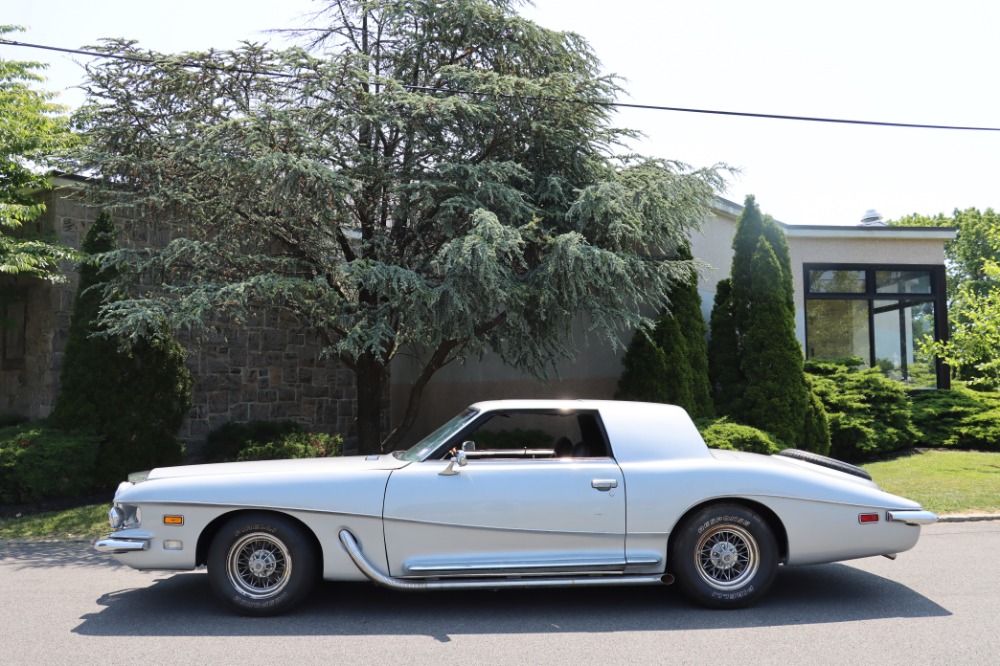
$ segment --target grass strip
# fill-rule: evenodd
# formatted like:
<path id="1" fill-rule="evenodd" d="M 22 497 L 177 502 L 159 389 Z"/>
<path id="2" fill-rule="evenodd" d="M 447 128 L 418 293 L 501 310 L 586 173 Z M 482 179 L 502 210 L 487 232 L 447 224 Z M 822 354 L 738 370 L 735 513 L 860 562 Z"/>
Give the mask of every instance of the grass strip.
<path id="1" fill-rule="evenodd" d="M 1000 513 L 1000 453 L 934 449 L 917 451 L 891 460 L 863 465 L 883 490 L 920 502 L 927 509 L 940 514 L 957 513 Z"/>

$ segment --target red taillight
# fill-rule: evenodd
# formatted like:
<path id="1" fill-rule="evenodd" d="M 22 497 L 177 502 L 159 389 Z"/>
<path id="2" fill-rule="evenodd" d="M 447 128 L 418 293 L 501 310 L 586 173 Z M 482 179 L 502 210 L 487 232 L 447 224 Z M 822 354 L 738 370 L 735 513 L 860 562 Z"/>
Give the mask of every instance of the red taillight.
<path id="1" fill-rule="evenodd" d="M 878 513 L 866 513 L 862 514 L 859 514 L 859 520 L 860 524 L 875 523 L 879 522 L 880 518 Z"/>

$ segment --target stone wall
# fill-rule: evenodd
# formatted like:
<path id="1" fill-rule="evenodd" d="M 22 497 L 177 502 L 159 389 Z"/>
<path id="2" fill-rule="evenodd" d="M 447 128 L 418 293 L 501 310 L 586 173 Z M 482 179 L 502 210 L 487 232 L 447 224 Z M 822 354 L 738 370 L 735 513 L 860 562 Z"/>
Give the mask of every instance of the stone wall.
<path id="1" fill-rule="evenodd" d="M 347 451 L 356 449 L 356 408 L 354 376 L 334 358 L 321 358 L 319 341 L 302 331 L 293 317 L 275 312 L 262 312 L 254 320 L 239 326 L 223 326 L 220 333 L 188 334 L 176 337 L 188 351 L 187 364 L 194 376 L 193 405 L 179 435 L 196 458 L 208 432 L 229 421 L 293 420 L 314 431 L 343 435 Z M 28 294 L 26 349 L 24 368 L 0 369 L 0 413 L 37 418 L 46 417 L 53 409 L 59 386 L 59 376 L 77 282 L 76 272 L 69 265 L 64 269 L 70 281 L 58 286 L 35 280 L 18 283 Z M 47 210 L 41 222 L 65 244 L 78 248 L 96 213 L 72 196 L 77 187 L 71 183 L 47 194 Z M 133 225 L 120 241 L 123 245 L 142 246 L 162 244 L 170 240 L 165 230 Z"/>

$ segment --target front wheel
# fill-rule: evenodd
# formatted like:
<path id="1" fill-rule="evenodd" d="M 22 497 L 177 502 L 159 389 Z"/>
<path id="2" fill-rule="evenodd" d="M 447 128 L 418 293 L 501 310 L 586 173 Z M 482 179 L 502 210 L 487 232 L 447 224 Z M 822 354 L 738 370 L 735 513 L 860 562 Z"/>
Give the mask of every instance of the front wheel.
<path id="1" fill-rule="evenodd" d="M 283 613 L 301 601 L 309 593 L 316 578 L 317 558 L 312 544 L 301 527 L 283 516 L 270 514 L 246 514 L 232 519 L 221 528 L 213 540 L 209 551 L 208 564 L 209 581 L 217 596 L 238 612 L 249 615 L 263 616 Z"/>
<path id="2" fill-rule="evenodd" d="M 712 608 L 728 609 L 748 606 L 762 597 L 773 581 L 778 565 L 778 547 L 772 530 L 759 514 L 745 507 L 732 504 L 722 504 L 707 507 L 692 515 L 679 526 L 671 551 L 670 558 L 677 583 L 687 596 L 700 605 Z"/>

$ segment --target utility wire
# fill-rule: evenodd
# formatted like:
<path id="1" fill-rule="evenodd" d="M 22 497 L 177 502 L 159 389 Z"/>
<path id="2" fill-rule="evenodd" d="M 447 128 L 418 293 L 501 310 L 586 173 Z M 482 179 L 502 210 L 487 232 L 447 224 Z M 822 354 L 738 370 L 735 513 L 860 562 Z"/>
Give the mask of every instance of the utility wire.
<path id="1" fill-rule="evenodd" d="M 1000 127 L 990 127 L 911 123 L 760 113 L 679 107 L 620 102 L 538 96 L 528 96 L 500 93 L 487 93 L 457 89 L 400 84 L 402 88 L 412 91 L 436 94 L 462 95 L 535 101 L 567 103 L 615 108 L 621 108 L 766 119 L 884 127 L 985 132 L 1000 132 Z M 0 45 L 18 46 L 105 59 L 114 59 L 153 64 L 166 62 L 166 60 L 120 54 L 113 54 L 28 43 L 0 38 Z M 232 72 L 286 78 L 296 78 L 293 74 L 263 70 L 253 70 L 226 67 L 212 63 L 189 61 L 183 67 L 223 70 Z"/>

